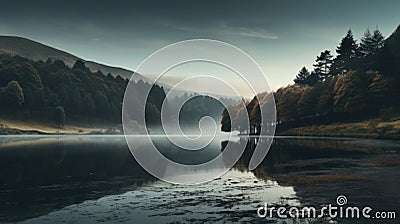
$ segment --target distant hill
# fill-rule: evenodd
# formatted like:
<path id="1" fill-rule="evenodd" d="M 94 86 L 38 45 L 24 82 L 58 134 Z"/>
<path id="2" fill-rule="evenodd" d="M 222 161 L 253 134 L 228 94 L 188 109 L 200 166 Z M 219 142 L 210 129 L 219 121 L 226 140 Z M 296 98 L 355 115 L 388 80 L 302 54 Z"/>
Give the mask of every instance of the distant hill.
<path id="1" fill-rule="evenodd" d="M 129 70 L 117 67 L 105 65 L 90 61 L 87 61 L 64 51 L 60 50 L 29 39 L 20 37 L 12 36 L 0 36 L 0 54 L 6 54 L 17 55 L 31 59 L 36 61 L 41 60 L 45 61 L 49 58 L 62 60 L 66 65 L 70 67 L 79 59 L 85 62 L 86 67 L 87 67 L 93 72 L 100 70 L 104 74 L 110 73 L 114 76 L 120 75 L 124 78 L 130 79 L 133 72 Z M 135 81 L 139 79 L 146 79 L 142 76 L 138 75 Z"/>

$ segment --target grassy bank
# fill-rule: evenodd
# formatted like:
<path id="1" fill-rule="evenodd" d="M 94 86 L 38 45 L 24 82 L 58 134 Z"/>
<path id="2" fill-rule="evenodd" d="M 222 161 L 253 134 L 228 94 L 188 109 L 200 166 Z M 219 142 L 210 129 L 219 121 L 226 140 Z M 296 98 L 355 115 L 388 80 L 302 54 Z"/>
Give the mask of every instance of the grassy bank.
<path id="1" fill-rule="evenodd" d="M 389 121 L 382 121 L 377 119 L 365 121 L 350 123 L 335 123 L 327 125 L 315 125 L 292 128 L 287 130 L 278 131 L 277 135 L 304 136 L 315 136 L 338 137 L 353 137 L 372 138 L 395 139 L 400 139 L 400 119 Z"/>
<path id="2" fill-rule="evenodd" d="M 40 122 L 30 121 L 20 121 L 16 120 L 0 119 L 0 135 L 17 134 L 96 134 L 105 133 L 109 130 L 106 128 L 88 127 L 84 127 L 72 125 L 65 125 L 64 127 L 60 128 L 53 124 Z"/>

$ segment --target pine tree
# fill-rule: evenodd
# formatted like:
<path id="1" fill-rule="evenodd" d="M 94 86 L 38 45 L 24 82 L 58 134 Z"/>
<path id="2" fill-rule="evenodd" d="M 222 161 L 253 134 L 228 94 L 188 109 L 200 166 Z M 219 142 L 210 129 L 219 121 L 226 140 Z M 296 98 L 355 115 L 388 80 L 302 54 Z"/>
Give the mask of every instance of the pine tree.
<path id="1" fill-rule="evenodd" d="M 306 67 L 302 67 L 302 68 L 296 76 L 296 77 L 294 80 L 295 84 L 301 86 L 313 86 L 319 82 L 320 80 L 320 78 L 318 74 L 314 72 L 314 71 L 310 73 L 307 69 Z"/>
<path id="2" fill-rule="evenodd" d="M 372 42 L 373 53 L 375 53 L 380 49 L 384 47 L 384 41 L 385 39 L 382 33 L 377 29 L 376 29 L 373 31 Z"/>
<path id="3" fill-rule="evenodd" d="M 330 69 L 332 62 L 332 56 L 329 50 L 326 50 L 322 52 L 321 53 L 317 58 L 314 65 L 314 72 L 318 75 L 320 80 L 324 80 L 330 76 Z"/>
<path id="4" fill-rule="evenodd" d="M 321 81 L 321 77 L 314 71 L 310 73 L 310 75 L 307 80 L 307 85 L 312 86 L 313 86 L 320 82 Z"/>
<path id="5" fill-rule="evenodd" d="M 365 57 L 373 55 L 378 52 L 378 50 L 382 48 L 384 45 L 384 37 L 381 32 L 377 29 L 373 30 L 373 34 L 372 35 L 368 28 L 364 34 L 364 35 L 361 40 L 360 47 L 360 52 L 362 57 Z"/>
<path id="6" fill-rule="evenodd" d="M 367 29 L 364 33 L 363 37 L 361 38 L 360 47 L 360 52 L 362 57 L 365 57 L 373 54 L 373 46 L 372 48 L 373 42 L 373 38 L 371 33 L 369 29 Z"/>
<path id="7" fill-rule="evenodd" d="M 355 41 L 351 30 L 349 30 L 344 38 L 342 38 L 341 42 L 337 48 L 336 50 L 337 56 L 334 60 L 333 64 L 332 65 L 332 75 L 336 75 L 345 73 L 353 68 L 351 64 L 352 60 L 356 58 L 357 54 L 357 49 L 358 47 L 356 41 Z"/>
<path id="8" fill-rule="evenodd" d="M 294 80 L 295 84 L 300 85 L 307 85 L 308 83 L 307 84 L 310 74 L 310 73 L 307 69 L 306 67 L 302 67 L 298 74 L 297 74 L 295 79 Z"/>

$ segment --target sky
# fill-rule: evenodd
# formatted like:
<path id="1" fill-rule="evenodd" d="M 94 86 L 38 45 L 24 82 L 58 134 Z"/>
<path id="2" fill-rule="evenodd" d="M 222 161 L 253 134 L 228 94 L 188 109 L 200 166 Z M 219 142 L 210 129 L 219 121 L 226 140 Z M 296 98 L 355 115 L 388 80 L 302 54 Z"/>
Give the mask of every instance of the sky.
<path id="1" fill-rule="evenodd" d="M 1 1 L 0 14 L 0 35 L 22 36 L 71 53 L 84 59 L 135 70 L 142 60 L 158 49 L 176 42 L 196 38 L 207 38 L 227 42 L 241 49 L 252 57 L 260 66 L 265 73 L 272 89 L 290 84 L 302 66 L 307 66 L 310 70 L 317 55 L 325 49 L 334 50 L 349 28 L 353 30 L 355 38 L 359 39 L 367 27 L 373 30 L 377 26 L 385 36 L 390 35 L 400 23 L 400 1 L 395 0 L 379 1 L 347 1 L 343 0 L 331 1 L 253 1 L 223 0 L 181 1 L 41 1 Z"/>

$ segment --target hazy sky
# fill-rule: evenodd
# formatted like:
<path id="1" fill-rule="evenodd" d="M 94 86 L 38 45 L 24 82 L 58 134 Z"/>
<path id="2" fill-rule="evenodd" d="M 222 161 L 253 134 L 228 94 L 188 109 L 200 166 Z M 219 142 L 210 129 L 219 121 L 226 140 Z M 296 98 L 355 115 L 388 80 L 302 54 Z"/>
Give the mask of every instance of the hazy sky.
<path id="1" fill-rule="evenodd" d="M 127 3 L 120 1 L 81 1 L 1 1 L 0 14 L 0 35 L 13 35 L 26 37 L 66 51 L 85 59 L 111 65 L 124 67 L 134 70 L 141 61 L 154 51 L 170 43 L 193 38 L 209 38 L 228 42 L 240 48 L 252 56 L 265 72 L 273 89 L 291 83 L 301 66 L 305 65 L 310 68 L 318 53 L 326 49 L 333 50 L 349 28 L 353 30 L 356 38 L 359 38 L 367 27 L 374 29 L 377 25 L 386 37 L 400 24 L 400 1 L 308 1 L 239 1 L 233 0 L 181 1 L 131 1 Z"/>

